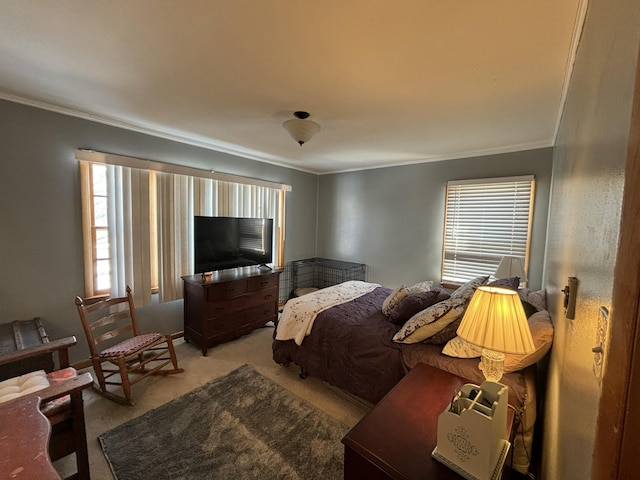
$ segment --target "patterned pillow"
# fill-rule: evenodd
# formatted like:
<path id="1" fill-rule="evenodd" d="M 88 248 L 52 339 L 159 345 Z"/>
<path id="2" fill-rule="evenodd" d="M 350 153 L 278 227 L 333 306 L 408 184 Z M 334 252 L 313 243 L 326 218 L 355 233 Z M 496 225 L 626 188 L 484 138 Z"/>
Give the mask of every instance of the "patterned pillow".
<path id="1" fill-rule="evenodd" d="M 435 290 L 431 290 L 415 294 L 411 294 L 404 298 L 399 304 L 391 313 L 389 317 L 389 321 L 397 325 L 402 325 L 414 315 L 419 312 L 439 302 L 447 299 L 450 297 L 449 293 L 439 289 Z"/>
<path id="2" fill-rule="evenodd" d="M 431 344 L 444 344 L 448 342 L 457 336 L 457 330 L 462 320 L 462 316 L 452 322 L 446 326 L 441 330 L 430 337 L 424 340 L 424 343 Z"/>
<path id="3" fill-rule="evenodd" d="M 477 287 L 484 285 L 488 280 L 489 276 L 479 276 L 469 281 L 454 291 L 451 295 L 451 299 L 460 298 L 464 299 L 465 303 L 469 301 L 473 295 Z"/>
<path id="4" fill-rule="evenodd" d="M 395 308 L 408 294 L 408 290 L 405 284 L 400 286 L 394 289 L 384 301 L 382 307 L 382 312 L 388 317 Z"/>
<path id="5" fill-rule="evenodd" d="M 461 299 L 450 299 L 439 302 L 419 312 L 409 319 L 394 336 L 393 341 L 401 343 L 415 343 L 420 342 L 430 337 L 440 331 L 447 325 L 461 317 L 466 307 L 466 302 Z"/>
<path id="6" fill-rule="evenodd" d="M 517 291 L 520 283 L 520 277 L 511 277 L 509 278 L 505 278 L 497 279 L 487 284 L 487 286 L 497 287 L 504 288 L 512 290 Z"/>
<path id="7" fill-rule="evenodd" d="M 424 292 L 431 290 L 433 285 L 433 281 L 422 281 L 424 282 L 419 282 L 409 287 L 408 286 L 408 291 L 409 295 Z"/>

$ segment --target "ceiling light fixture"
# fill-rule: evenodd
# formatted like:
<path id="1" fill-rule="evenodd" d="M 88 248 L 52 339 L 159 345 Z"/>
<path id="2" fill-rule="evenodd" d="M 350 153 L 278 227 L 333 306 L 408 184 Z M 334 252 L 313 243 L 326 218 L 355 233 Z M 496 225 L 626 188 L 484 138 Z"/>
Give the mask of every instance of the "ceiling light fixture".
<path id="1" fill-rule="evenodd" d="M 311 120 L 307 120 L 310 114 L 304 111 L 297 111 L 293 113 L 296 118 L 287 120 L 283 123 L 283 127 L 300 146 L 309 141 L 321 128 L 319 124 Z"/>

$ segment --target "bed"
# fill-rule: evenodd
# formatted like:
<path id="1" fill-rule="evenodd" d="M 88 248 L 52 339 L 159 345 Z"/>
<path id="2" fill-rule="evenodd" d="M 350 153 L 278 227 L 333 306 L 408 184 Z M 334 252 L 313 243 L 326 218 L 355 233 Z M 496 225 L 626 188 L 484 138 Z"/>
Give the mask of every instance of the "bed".
<path id="1" fill-rule="evenodd" d="M 287 303 L 275 331 L 272 348 L 274 361 L 282 366 L 297 365 L 303 378 L 310 374 L 373 404 L 378 402 L 417 363 L 422 362 L 468 379 L 473 383 L 479 384 L 484 380 L 473 352 L 468 352 L 469 346 L 461 345 L 454 332 L 476 287 L 487 282 L 488 277 L 479 277 L 450 294 L 425 282 L 409 287 L 403 286 L 393 289 L 366 282 L 346 282 L 304 296 Z M 535 334 L 536 354 L 525 362 L 520 358 L 513 358 L 501 381 L 509 387 L 509 401 L 516 411 L 515 435 L 511 465 L 517 472 L 528 473 L 536 411 L 535 360 L 545 355 L 550 344 L 547 328 L 544 345 L 539 348 Z M 529 316 L 542 311 L 548 315 L 542 294 L 525 289 L 520 294 Z M 403 308 L 411 302 L 413 308 Z M 547 325 L 552 329 L 550 319 Z"/>

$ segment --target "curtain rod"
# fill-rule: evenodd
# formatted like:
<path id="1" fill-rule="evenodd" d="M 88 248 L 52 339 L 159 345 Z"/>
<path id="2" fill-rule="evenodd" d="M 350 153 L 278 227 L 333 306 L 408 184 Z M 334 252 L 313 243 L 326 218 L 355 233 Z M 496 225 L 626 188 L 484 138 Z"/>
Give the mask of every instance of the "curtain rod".
<path id="1" fill-rule="evenodd" d="M 287 191 L 292 191 L 292 185 L 284 184 L 258 179 L 208 170 L 195 168 L 143 159 L 115 154 L 94 151 L 94 150 L 81 148 L 77 150 L 75 156 L 77 160 L 121 166 L 146 170 L 152 170 L 167 173 L 178 174 L 244 184 L 259 186 Z"/>

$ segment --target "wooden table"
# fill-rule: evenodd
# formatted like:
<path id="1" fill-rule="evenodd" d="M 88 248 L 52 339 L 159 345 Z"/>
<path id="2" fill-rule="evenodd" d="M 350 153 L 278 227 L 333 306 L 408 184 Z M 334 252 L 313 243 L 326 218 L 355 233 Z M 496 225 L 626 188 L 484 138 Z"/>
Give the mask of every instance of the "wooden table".
<path id="1" fill-rule="evenodd" d="M 437 443 L 437 425 L 438 417 L 450 403 L 453 397 L 465 383 L 473 383 L 465 379 L 423 364 L 418 364 L 341 440 L 345 446 L 344 471 L 344 480 L 360 480 L 397 479 L 408 480 L 431 479 L 445 480 L 452 479 L 459 480 L 463 478 L 446 466 L 430 456 Z M 510 431 L 513 419 L 513 409 L 508 409 L 508 431 Z"/>
<path id="2" fill-rule="evenodd" d="M 48 453 L 48 443 L 51 430 L 51 425 L 45 416 L 39 411 L 40 397 L 25 397 L 0 404 L 0 478 L 4 479 L 29 480 L 35 479 L 44 480 L 60 480 L 60 477 L 52 465 Z"/>

